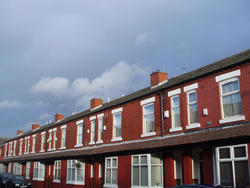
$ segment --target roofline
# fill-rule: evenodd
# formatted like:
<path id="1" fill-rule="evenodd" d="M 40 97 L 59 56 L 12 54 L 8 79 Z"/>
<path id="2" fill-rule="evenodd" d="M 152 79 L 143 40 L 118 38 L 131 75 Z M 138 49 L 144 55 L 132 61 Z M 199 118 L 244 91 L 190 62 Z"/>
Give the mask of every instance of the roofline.
<path id="1" fill-rule="evenodd" d="M 19 136 L 17 136 L 6 141 L 4 143 L 10 142 L 10 141 L 28 136 L 40 131 L 55 127 L 55 126 L 79 119 L 89 115 L 103 111 L 109 108 L 115 107 L 134 100 L 140 98 L 150 95 L 154 93 L 161 92 L 164 90 L 186 83 L 199 78 L 207 76 L 226 69 L 241 65 L 245 63 L 249 63 L 250 57 L 250 49 L 244 51 L 239 53 L 207 65 L 176 77 L 171 78 L 164 84 L 155 88 L 147 87 L 132 93 L 109 102 L 105 103 L 99 108 L 92 110 L 88 109 L 74 115 L 69 116 L 62 120 L 58 122 L 54 122 L 50 124 L 46 124 L 39 128 L 34 131 L 29 131 Z M 142 94 L 134 96 L 135 97 L 130 97 L 139 92 L 142 92 Z M 221 65 L 217 69 L 216 65 Z M 122 99 L 129 97 L 127 99 L 122 101 Z M 206 70 L 212 67 L 212 70 Z M 174 83 L 170 84 L 172 80 Z"/>

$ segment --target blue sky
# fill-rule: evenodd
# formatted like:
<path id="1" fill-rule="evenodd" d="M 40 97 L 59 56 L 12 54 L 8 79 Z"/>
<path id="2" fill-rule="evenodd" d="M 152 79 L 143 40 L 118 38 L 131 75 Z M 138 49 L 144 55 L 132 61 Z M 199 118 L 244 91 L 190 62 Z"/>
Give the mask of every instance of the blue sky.
<path id="1" fill-rule="evenodd" d="M 39 123 L 43 125 L 53 119 L 54 114 L 58 112 L 70 116 L 73 111 L 79 112 L 89 107 L 89 100 L 94 97 L 100 97 L 107 101 L 108 96 L 112 99 L 125 95 L 149 85 L 149 74 L 156 70 L 165 70 L 172 77 L 201 67 L 213 62 L 250 48 L 250 0 L 244 0 L 187 0 L 129 0 L 125 1 L 109 0 L 105 1 L 89 0 L 59 0 L 17 1 L 1 0 L 0 5 L 0 89 L 0 123 L 1 129 L 0 136 L 15 137 L 17 129 L 29 130 L 32 123 Z"/>

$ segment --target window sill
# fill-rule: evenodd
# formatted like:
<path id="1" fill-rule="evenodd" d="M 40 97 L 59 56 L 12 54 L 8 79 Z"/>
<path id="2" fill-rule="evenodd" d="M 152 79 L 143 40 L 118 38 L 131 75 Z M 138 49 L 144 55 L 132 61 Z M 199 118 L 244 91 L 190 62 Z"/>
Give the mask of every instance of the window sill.
<path id="1" fill-rule="evenodd" d="M 219 119 L 219 124 L 228 123 L 238 121 L 245 120 L 245 116 L 243 115 L 239 115 L 230 117 L 220 120 Z"/>
<path id="2" fill-rule="evenodd" d="M 99 140 L 95 143 L 98 144 L 102 144 L 103 142 L 103 140 Z"/>
<path id="3" fill-rule="evenodd" d="M 44 179 L 37 178 L 33 178 L 32 180 L 37 181 L 44 181 Z"/>
<path id="4" fill-rule="evenodd" d="M 149 133 L 145 133 L 141 134 L 142 139 L 143 137 L 154 136 L 156 135 L 156 132 L 147 132 Z"/>
<path id="5" fill-rule="evenodd" d="M 88 145 L 94 145 L 96 143 L 93 141 L 88 143 L 90 144 Z"/>
<path id="6" fill-rule="evenodd" d="M 60 180 L 53 180 L 53 183 L 61 183 Z"/>
<path id="7" fill-rule="evenodd" d="M 187 125 L 186 128 L 187 129 L 199 128 L 200 126 L 200 124 L 198 123 L 192 123 L 194 124 Z"/>
<path id="8" fill-rule="evenodd" d="M 120 141 L 122 141 L 122 137 L 119 137 L 111 139 L 111 142 Z"/>
<path id="9" fill-rule="evenodd" d="M 84 182 L 80 182 L 70 181 L 66 181 L 66 184 L 81 185 L 85 185 Z"/>
<path id="10" fill-rule="evenodd" d="M 44 152 L 44 150 L 40 150 L 40 152 Z"/>
<path id="11" fill-rule="evenodd" d="M 182 131 L 182 127 L 175 127 L 177 128 L 173 128 L 169 129 L 169 133 L 170 132 Z"/>
<path id="12" fill-rule="evenodd" d="M 118 185 L 116 184 L 104 184 L 103 187 L 110 188 L 118 188 Z"/>
<path id="13" fill-rule="evenodd" d="M 66 149 L 65 145 L 64 147 L 60 147 L 59 149 Z"/>
<path id="14" fill-rule="evenodd" d="M 82 144 L 78 144 L 73 147 L 82 147 L 84 145 Z"/>

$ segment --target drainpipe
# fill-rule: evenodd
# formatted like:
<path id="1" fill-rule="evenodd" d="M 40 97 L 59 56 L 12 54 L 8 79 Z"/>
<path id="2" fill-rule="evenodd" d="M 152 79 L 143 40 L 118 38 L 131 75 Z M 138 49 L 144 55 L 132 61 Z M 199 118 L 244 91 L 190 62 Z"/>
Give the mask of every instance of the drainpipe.
<path id="1" fill-rule="evenodd" d="M 161 135 L 163 138 L 164 134 L 164 123 L 163 108 L 163 104 L 164 106 L 163 101 L 163 92 L 161 91 L 159 91 L 160 101 L 159 99 L 160 105 L 160 112 L 161 118 L 160 116 L 161 123 L 160 121 L 161 129 Z"/>

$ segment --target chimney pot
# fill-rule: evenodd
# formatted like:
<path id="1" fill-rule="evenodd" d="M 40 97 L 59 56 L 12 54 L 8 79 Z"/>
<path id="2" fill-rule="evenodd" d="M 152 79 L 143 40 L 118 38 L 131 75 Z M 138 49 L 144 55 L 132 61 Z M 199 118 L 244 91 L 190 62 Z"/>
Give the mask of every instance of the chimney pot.
<path id="1" fill-rule="evenodd" d="M 23 131 L 21 130 L 17 130 L 17 136 L 21 135 L 22 133 L 23 135 Z"/>
<path id="2" fill-rule="evenodd" d="M 165 81 L 167 81 L 168 77 L 168 74 L 167 73 L 163 71 L 158 70 L 154 72 L 150 75 L 151 77 L 151 87 L 154 86 L 155 86 Z"/>
<path id="3" fill-rule="evenodd" d="M 40 128 L 40 125 L 38 124 L 32 124 L 32 130 L 34 130 Z"/>
<path id="4" fill-rule="evenodd" d="M 55 115 L 54 122 L 57 122 L 63 119 L 64 119 L 64 115 L 62 114 L 56 113 Z"/>
<path id="5" fill-rule="evenodd" d="M 93 98 L 90 102 L 90 108 L 92 109 L 97 107 L 103 104 L 103 100 L 98 98 Z"/>

